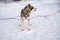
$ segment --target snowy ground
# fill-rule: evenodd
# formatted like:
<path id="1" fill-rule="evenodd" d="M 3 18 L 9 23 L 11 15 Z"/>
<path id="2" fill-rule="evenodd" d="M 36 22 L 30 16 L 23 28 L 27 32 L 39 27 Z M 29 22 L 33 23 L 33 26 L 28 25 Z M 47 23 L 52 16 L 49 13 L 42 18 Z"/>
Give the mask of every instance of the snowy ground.
<path id="1" fill-rule="evenodd" d="M 0 40 L 60 40 L 60 21 L 59 20 L 60 20 L 60 15 L 59 12 L 56 12 L 59 11 L 59 7 L 60 5 L 59 5 L 59 2 L 49 2 L 49 3 L 48 2 L 46 3 L 46 2 L 42 2 L 41 1 L 39 2 L 39 1 L 26 1 L 25 2 L 24 1 L 23 2 L 21 1 L 21 2 L 16 2 L 16 3 L 14 2 L 13 3 L 7 3 L 8 4 L 0 3 Z M 1 20 L 1 19 L 4 19 L 5 18 L 15 17 L 20 15 L 21 9 L 23 9 L 25 5 L 26 5 L 30 3 L 31 5 L 33 5 L 34 7 L 38 9 L 35 12 L 33 11 L 31 12 L 32 15 L 31 15 L 31 18 L 37 16 L 36 14 L 43 15 L 44 16 L 44 15 L 48 15 L 53 13 L 57 13 L 57 14 L 51 16 L 49 16 L 47 18 L 44 18 L 44 17 L 37 17 L 37 18 L 31 19 L 31 24 L 33 25 L 31 27 L 32 27 L 31 31 L 27 31 L 27 27 L 26 27 L 27 26 L 27 23 L 25 22 L 26 24 L 25 24 L 25 31 L 21 31 L 21 26 L 19 26 L 21 23 L 20 20 L 19 20 L 20 18 L 17 18 L 17 19 Z M 32 13 L 33 13 L 33 14 Z M 35 14 L 34 14 L 35 13 Z M 26 20 L 25 21 L 26 21 Z"/>

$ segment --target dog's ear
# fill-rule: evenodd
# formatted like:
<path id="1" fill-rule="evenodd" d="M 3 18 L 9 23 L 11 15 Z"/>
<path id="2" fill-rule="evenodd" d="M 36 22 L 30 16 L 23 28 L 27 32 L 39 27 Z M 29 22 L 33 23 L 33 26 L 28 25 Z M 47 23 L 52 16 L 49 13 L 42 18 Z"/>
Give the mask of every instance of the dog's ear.
<path id="1" fill-rule="evenodd" d="M 31 4 L 27 4 L 30 6 L 31 6 Z"/>

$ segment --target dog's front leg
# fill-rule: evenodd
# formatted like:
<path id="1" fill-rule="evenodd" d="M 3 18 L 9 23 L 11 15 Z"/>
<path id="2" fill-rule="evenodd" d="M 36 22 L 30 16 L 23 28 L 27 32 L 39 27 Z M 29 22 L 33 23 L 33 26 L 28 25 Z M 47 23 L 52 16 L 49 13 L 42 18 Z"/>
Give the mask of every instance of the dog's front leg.
<path id="1" fill-rule="evenodd" d="M 30 18 L 28 16 L 28 31 L 32 30 L 31 29 L 30 22 Z"/>
<path id="2" fill-rule="evenodd" d="M 24 31 L 24 17 L 22 17 L 22 31 Z"/>

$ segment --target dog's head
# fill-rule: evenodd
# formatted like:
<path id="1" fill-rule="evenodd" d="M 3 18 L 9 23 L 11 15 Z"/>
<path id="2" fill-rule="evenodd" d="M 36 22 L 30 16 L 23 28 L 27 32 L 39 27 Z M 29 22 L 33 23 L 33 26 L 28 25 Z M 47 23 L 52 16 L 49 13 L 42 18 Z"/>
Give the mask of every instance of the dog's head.
<path id="1" fill-rule="evenodd" d="M 35 12 L 37 9 L 37 7 L 36 9 L 33 5 L 32 7 L 31 4 L 28 4 L 30 9 L 33 10 L 33 8 Z"/>
<path id="2" fill-rule="evenodd" d="M 28 8 L 31 10 L 35 8 L 32 6 L 30 5 L 32 4 L 28 4 Z"/>

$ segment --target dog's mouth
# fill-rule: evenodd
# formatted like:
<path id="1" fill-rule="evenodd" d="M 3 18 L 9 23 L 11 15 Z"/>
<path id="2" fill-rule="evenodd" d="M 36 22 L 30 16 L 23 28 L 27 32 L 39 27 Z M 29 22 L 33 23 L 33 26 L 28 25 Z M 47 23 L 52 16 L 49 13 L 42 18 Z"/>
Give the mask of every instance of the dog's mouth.
<path id="1" fill-rule="evenodd" d="M 38 9 L 36 8 L 33 10 L 36 11 Z"/>
<path id="2" fill-rule="evenodd" d="M 36 9 L 36 8 L 32 10 L 34 11 L 38 10 Z"/>

